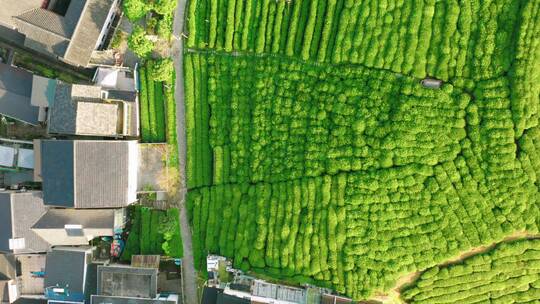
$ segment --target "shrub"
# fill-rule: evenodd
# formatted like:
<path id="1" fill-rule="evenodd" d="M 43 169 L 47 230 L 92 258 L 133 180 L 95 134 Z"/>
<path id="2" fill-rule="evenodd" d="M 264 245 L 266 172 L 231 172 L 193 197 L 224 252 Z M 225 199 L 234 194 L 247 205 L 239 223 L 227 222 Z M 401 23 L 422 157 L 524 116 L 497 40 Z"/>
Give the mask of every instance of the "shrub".
<path id="1" fill-rule="evenodd" d="M 146 31 L 142 27 L 137 25 L 134 28 L 131 34 L 128 39 L 128 46 L 135 54 L 141 58 L 145 58 L 150 55 L 154 47 L 154 43 L 146 37 Z"/>
<path id="2" fill-rule="evenodd" d="M 171 77 L 171 76 L 174 72 L 174 67 L 173 60 L 170 58 L 163 58 L 153 62 L 151 72 L 150 70 L 151 76 L 153 81 L 166 82 L 170 81 Z"/>
<path id="3" fill-rule="evenodd" d="M 150 7 L 149 6 L 146 2 L 145 0 L 124 0 L 123 3 L 123 9 L 124 13 L 128 18 L 130 21 L 134 22 L 138 20 L 144 16 L 148 11 Z"/>
<path id="4" fill-rule="evenodd" d="M 155 0 L 152 5 L 153 10 L 162 15 L 171 15 L 174 11 L 175 10 L 177 5 L 177 1 L 175 0 Z"/>

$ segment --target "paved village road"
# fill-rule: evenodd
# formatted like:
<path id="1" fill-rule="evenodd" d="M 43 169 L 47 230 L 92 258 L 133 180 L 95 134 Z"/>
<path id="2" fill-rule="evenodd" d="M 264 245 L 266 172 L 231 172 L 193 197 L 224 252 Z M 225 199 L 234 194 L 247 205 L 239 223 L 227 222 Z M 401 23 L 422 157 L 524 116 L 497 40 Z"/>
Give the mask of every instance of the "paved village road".
<path id="1" fill-rule="evenodd" d="M 183 243 L 183 251 L 184 255 L 183 262 L 183 294 L 184 304 L 195 304 L 199 303 L 197 289 L 197 277 L 194 265 L 192 243 L 191 231 L 185 203 L 187 194 L 185 170 L 186 166 L 186 149 L 185 126 L 184 94 L 183 71 L 183 40 L 182 36 L 184 21 L 184 14 L 187 0 L 178 0 L 177 8 L 174 19 L 173 30 L 174 39 L 172 56 L 173 56 L 176 73 L 175 94 L 177 117 L 177 137 L 180 167 L 180 185 L 177 197 L 180 210 L 180 215 L 181 231 Z"/>

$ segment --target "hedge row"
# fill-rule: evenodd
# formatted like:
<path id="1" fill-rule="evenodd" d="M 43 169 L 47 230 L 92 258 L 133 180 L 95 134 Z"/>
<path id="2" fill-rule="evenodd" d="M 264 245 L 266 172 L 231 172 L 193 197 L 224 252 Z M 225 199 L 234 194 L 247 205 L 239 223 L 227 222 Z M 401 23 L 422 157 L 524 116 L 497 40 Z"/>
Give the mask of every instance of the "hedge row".
<path id="1" fill-rule="evenodd" d="M 197 158 L 199 167 L 210 170 L 212 178 L 204 181 L 218 186 L 198 188 L 189 192 L 195 251 L 200 262 L 205 253 L 217 253 L 234 258 L 237 267 L 261 271 L 276 277 L 293 281 L 316 282 L 357 299 L 364 299 L 376 292 L 388 290 L 401 275 L 431 267 L 471 248 L 497 241 L 516 231 L 537 232 L 540 220 L 538 179 L 540 175 L 540 128 L 532 127 L 520 138 L 515 137 L 511 99 L 511 84 L 505 77 L 477 82 L 473 101 L 459 89 L 446 84 L 441 90 L 424 89 L 412 79 L 388 72 L 338 66 L 309 65 L 275 57 L 236 57 L 189 54 L 185 61 L 197 66 L 194 86 L 185 86 L 189 95 L 207 93 L 208 97 L 194 97 L 192 108 L 204 108 L 203 102 L 209 104 L 211 117 L 201 120 L 187 120 L 191 134 L 209 134 L 208 142 L 198 137 L 188 147 L 188 153 L 211 148 L 213 162 Z M 338 226 L 329 223 L 331 213 L 336 212 Z M 329 253 L 335 250 L 339 253 L 337 261 Z M 332 202 L 340 207 L 331 211 Z M 289 217 L 298 213 L 300 218 Z"/>
<path id="2" fill-rule="evenodd" d="M 193 0 L 188 13 L 189 36 L 185 64 L 188 199 L 192 223 L 196 264 L 202 267 L 205 253 L 218 253 L 234 259 L 235 266 L 293 282 L 307 282 L 330 287 L 357 300 L 390 290 L 401 276 L 438 265 L 472 248 L 496 242 L 519 230 L 537 234 L 540 221 L 540 179 L 539 74 L 540 55 L 538 1 L 409 1 L 305 1 L 229 1 Z M 417 78 L 429 75 L 450 81 L 437 90 L 422 88 Z M 524 271 L 521 263 L 515 271 Z M 512 287 L 503 283 L 497 287 Z"/>
<path id="3" fill-rule="evenodd" d="M 253 57 L 231 58 L 225 55 L 207 55 L 188 54 L 186 58 L 186 89 L 188 140 L 188 169 L 190 188 L 212 184 L 283 181 L 302 177 L 353 171 L 364 171 L 416 163 L 432 165 L 454 159 L 459 151 L 459 141 L 465 137 L 465 108 L 470 100 L 468 96 L 448 86 L 439 91 L 424 89 L 416 80 L 386 72 L 367 69 L 300 64 L 297 60 L 272 57 L 265 58 Z"/>
<path id="4" fill-rule="evenodd" d="M 504 0 L 500 1 L 443 1 L 429 0 L 425 1 L 331 0 L 258 1 L 254 0 L 197 0 L 189 3 L 187 28 L 189 33 L 186 45 L 191 48 L 278 54 L 296 57 L 304 60 L 336 63 L 349 62 L 421 77 L 431 75 L 446 80 L 463 77 L 467 78 L 484 79 L 502 75 L 511 66 L 514 31 L 524 4 L 531 1 Z"/>
<path id="5" fill-rule="evenodd" d="M 184 93 L 185 107 L 186 141 L 187 145 L 186 169 L 187 187 L 191 188 L 204 185 L 210 185 L 212 181 L 211 151 L 209 143 L 209 136 L 208 123 L 210 114 L 208 103 L 206 102 L 207 91 L 206 70 L 202 64 L 199 56 L 189 56 L 184 59 L 185 95 Z"/>
<path id="6" fill-rule="evenodd" d="M 465 259 L 462 263 L 441 267 L 435 267 L 424 272 L 414 285 L 403 293 L 403 298 L 409 303 L 489 303 L 532 303 L 540 300 L 540 240 L 522 240 L 501 244 L 491 251 Z"/>
<path id="7" fill-rule="evenodd" d="M 166 120 L 166 138 L 169 145 L 169 163 L 175 168 L 179 168 L 179 160 L 177 138 L 177 122 L 176 111 L 175 88 L 175 81 L 176 77 L 174 71 L 169 80 L 165 82 L 165 90 Z"/>
<path id="8" fill-rule="evenodd" d="M 277 183 L 242 184 L 224 185 L 191 190 L 188 194 L 188 203 L 192 220 L 195 264 L 204 268 L 205 257 L 209 252 L 233 258 L 235 267 L 264 273 L 281 280 L 299 283 L 310 283 L 331 288 L 356 299 L 366 299 L 375 293 L 389 290 L 401 275 L 431 267 L 474 247 L 498 241 L 506 235 L 519 230 L 538 231 L 538 207 L 535 203 L 497 201 L 494 196 L 482 194 L 478 183 L 472 181 L 473 175 L 464 165 L 467 161 L 461 157 L 454 161 L 435 166 L 406 166 L 394 169 L 383 169 L 367 173 L 349 173 Z M 520 196 L 518 190 L 508 194 Z"/>
<path id="9" fill-rule="evenodd" d="M 139 68 L 139 72 L 141 88 L 139 94 L 140 98 L 141 136 L 143 142 L 149 142 L 154 143 L 166 141 L 165 130 L 165 98 L 163 92 L 163 83 L 158 81 L 154 81 L 152 77 L 153 61 L 148 61 L 144 67 Z"/>

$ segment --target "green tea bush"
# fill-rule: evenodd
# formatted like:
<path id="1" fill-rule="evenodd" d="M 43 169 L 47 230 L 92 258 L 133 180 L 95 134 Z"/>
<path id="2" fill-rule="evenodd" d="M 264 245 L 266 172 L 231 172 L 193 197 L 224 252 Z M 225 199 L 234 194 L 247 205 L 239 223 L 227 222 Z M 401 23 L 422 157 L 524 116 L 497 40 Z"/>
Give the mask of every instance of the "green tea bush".
<path id="1" fill-rule="evenodd" d="M 191 0 L 186 19 L 189 33 L 184 60 L 188 203 L 193 233 L 194 259 L 202 270 L 206 253 L 217 253 L 233 259 L 234 266 L 290 282 L 316 284 L 360 300 L 391 290 L 401 276 L 434 267 L 473 248 L 497 242 L 516 232 L 538 233 L 539 222 L 540 130 L 538 124 L 540 44 L 536 43 L 540 30 L 539 1 L 355 1 L 351 0 L 245 1 Z M 475 294 L 473 282 L 469 289 L 448 296 L 448 302 L 459 303 L 461 299 L 486 300 L 485 294 Z M 494 290 L 539 285 L 525 277 L 498 282 Z M 424 88 L 419 81 L 429 75 L 446 81 L 439 90 Z M 506 304 L 514 301 L 492 291 L 491 295 Z M 514 272 L 523 272 L 527 265 L 518 263 Z M 467 275 L 471 268 L 457 268 Z"/>
<path id="2" fill-rule="evenodd" d="M 486 79 L 502 75 L 510 66 L 514 49 L 513 44 L 514 28 L 525 18 L 537 23 L 535 1 L 485 1 L 475 0 L 462 3 L 455 0 L 441 1 L 432 0 L 420 1 L 293 0 L 264 1 L 216 0 L 198 0 L 190 2 L 187 14 L 188 48 L 208 48 L 227 51 L 243 51 L 261 53 L 281 54 L 312 61 L 336 63 L 355 63 L 369 67 L 380 68 L 418 77 L 433 76 L 446 80 L 462 77 Z M 521 18 L 520 13 L 526 11 L 527 16 Z"/>
<path id="3" fill-rule="evenodd" d="M 523 240 L 501 244 L 492 250 L 466 259 L 461 263 L 447 266 L 431 268 L 421 275 L 414 285 L 405 291 L 402 296 L 407 303 L 477 303 L 481 301 L 488 303 L 525 303 L 537 301 L 540 297 L 540 240 Z"/>

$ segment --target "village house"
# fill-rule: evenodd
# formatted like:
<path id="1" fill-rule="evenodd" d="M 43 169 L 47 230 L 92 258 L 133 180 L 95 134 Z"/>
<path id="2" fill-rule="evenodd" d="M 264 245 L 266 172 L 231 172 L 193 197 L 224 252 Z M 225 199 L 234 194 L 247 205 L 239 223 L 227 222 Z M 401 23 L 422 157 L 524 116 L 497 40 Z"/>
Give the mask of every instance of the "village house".
<path id="1" fill-rule="evenodd" d="M 11 43 L 36 51 L 44 55 L 59 59 L 74 66 L 87 67 L 93 51 L 102 47 L 104 43 L 115 18 L 119 0 L 19 0 L 16 5 L 2 5 L 0 16 L 0 33 L 9 38 Z"/>
<path id="2" fill-rule="evenodd" d="M 138 158 L 138 146 L 136 141 L 75 140 L 42 140 L 37 143 L 40 147 L 35 154 L 37 158 L 35 162 L 40 164 L 40 168 L 36 167 L 38 180 L 42 180 L 43 197 L 45 205 L 58 207 L 91 209 L 108 208 L 119 208 L 124 207 L 136 201 Z"/>

